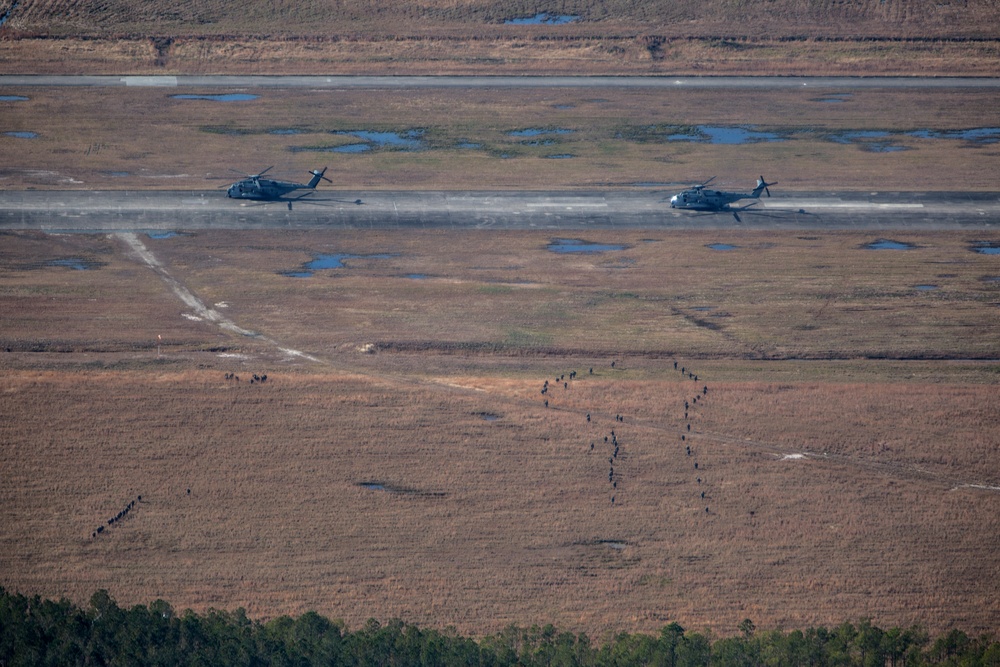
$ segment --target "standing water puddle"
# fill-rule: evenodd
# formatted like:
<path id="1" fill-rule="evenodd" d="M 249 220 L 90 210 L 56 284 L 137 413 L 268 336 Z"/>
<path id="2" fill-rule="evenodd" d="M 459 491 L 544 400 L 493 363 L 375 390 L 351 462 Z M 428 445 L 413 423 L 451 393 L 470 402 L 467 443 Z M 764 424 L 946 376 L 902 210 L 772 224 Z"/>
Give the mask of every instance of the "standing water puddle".
<path id="1" fill-rule="evenodd" d="M 530 17 L 524 17 L 509 19 L 503 22 L 509 25 L 562 25 L 574 22 L 579 20 L 580 16 L 576 15 L 559 15 L 543 12 Z"/>
<path id="2" fill-rule="evenodd" d="M 562 128 L 527 128 L 525 129 L 512 131 L 508 133 L 508 136 L 517 137 L 534 137 L 542 135 L 551 134 L 563 135 L 573 133 L 575 130 Z"/>
<path id="3" fill-rule="evenodd" d="M 841 103 L 851 99 L 853 93 L 832 93 L 823 97 L 814 99 L 813 101 L 824 103 Z"/>
<path id="4" fill-rule="evenodd" d="M 981 254 L 992 255 L 1000 255 L 1000 245 L 986 243 L 982 244 L 978 244 L 972 248 L 973 251 Z"/>
<path id="5" fill-rule="evenodd" d="M 90 270 L 98 268 L 98 263 L 81 258 L 71 257 L 73 258 L 63 258 L 46 261 L 46 266 L 67 268 L 78 271 Z"/>
<path id="6" fill-rule="evenodd" d="M 547 247 L 548 250 L 557 253 L 594 253 L 624 250 L 626 246 L 622 245 L 604 244 L 592 243 L 577 239 L 554 239 Z"/>
<path id="7" fill-rule="evenodd" d="M 14 102 L 21 101 L 27 101 L 30 99 L 26 96 L 14 95 L 0 95 L 0 101 Z"/>
<path id="8" fill-rule="evenodd" d="M 251 101 L 256 99 L 260 96 L 253 94 L 236 93 L 232 94 L 179 94 L 169 96 L 174 99 L 189 100 L 202 100 L 228 102 L 232 102 Z"/>
<path id="9" fill-rule="evenodd" d="M 887 239 L 879 239 L 863 246 L 861 248 L 872 250 L 909 250 L 914 248 L 915 246 L 911 244 Z"/>
<path id="10" fill-rule="evenodd" d="M 931 130 L 929 129 L 907 132 L 906 135 L 926 139 L 945 139 L 962 140 L 978 144 L 991 144 L 1000 142 L 1000 128 L 994 127 L 984 127 L 959 130 Z"/>
<path id="11" fill-rule="evenodd" d="M 721 243 L 715 243 L 705 246 L 713 250 L 720 251 L 730 251 L 735 250 L 739 248 L 739 246 L 729 244 Z"/>
<path id="12" fill-rule="evenodd" d="M 336 131 L 332 133 L 341 136 L 349 136 L 361 139 L 367 143 L 360 144 L 350 144 L 329 149 L 335 152 L 342 152 L 353 153 L 369 151 L 373 148 L 390 147 L 405 150 L 418 150 L 423 148 L 422 138 L 424 130 L 414 129 L 402 133 L 392 132 L 364 131 Z"/>
<path id="13" fill-rule="evenodd" d="M 36 132 L 28 131 L 8 131 L 3 134 L 11 137 L 23 139 L 32 139 L 38 136 Z"/>
<path id="14" fill-rule="evenodd" d="M 326 254 L 318 255 L 311 261 L 304 264 L 301 270 L 295 271 L 282 272 L 282 275 L 297 278 L 305 278 L 312 277 L 317 270 L 346 268 L 343 261 L 354 259 L 386 259 L 396 256 L 391 254 L 384 254 L 362 255 L 343 253 L 336 254 Z"/>
<path id="15" fill-rule="evenodd" d="M 712 144 L 733 145 L 738 145 L 752 143 L 774 142 L 785 141 L 779 135 L 772 132 L 759 131 L 748 127 L 728 127 L 700 125 L 696 127 L 699 132 L 707 137 L 707 142 Z"/>

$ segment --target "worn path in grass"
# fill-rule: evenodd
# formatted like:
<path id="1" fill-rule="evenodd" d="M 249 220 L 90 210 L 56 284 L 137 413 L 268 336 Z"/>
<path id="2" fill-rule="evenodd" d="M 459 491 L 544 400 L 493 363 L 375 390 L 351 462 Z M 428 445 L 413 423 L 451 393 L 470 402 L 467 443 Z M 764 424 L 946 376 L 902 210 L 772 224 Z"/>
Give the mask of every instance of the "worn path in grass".
<path id="1" fill-rule="evenodd" d="M 203 302 L 196 294 L 173 275 L 167 266 L 160 262 L 135 233 L 122 232 L 115 234 L 139 261 L 155 272 L 167 285 L 173 294 L 202 318 L 228 333 L 252 338 L 272 348 L 284 356 L 298 359 L 341 371 L 356 373 L 392 385 L 401 380 L 427 387 L 438 387 L 446 391 L 461 391 L 471 395 L 482 394 L 483 388 L 449 381 L 430 381 L 410 375 L 386 374 L 384 370 L 368 371 L 353 364 L 345 364 L 342 359 L 322 358 L 296 349 L 261 332 L 248 330 Z M 882 474 L 890 477 L 917 478 L 953 488 L 965 487 L 1000 491 L 1000 487 L 984 484 L 982 478 L 966 478 L 923 469 L 917 466 L 860 459 L 856 457 L 818 452 L 801 453 L 801 448 L 790 449 L 786 445 L 709 430 L 696 429 L 692 435 L 688 426 L 688 434 L 709 442 L 743 447 L 780 456 L 793 457 L 806 456 L 824 461 L 835 467 L 851 466 L 863 468 L 868 472 Z M 671 419 L 666 423 L 661 419 L 629 419 L 630 426 L 647 432 L 647 437 L 663 438 L 669 435 L 675 438 L 685 431 Z M 592 416 L 610 421 L 612 415 L 599 410 L 594 406 L 569 404 L 565 405 L 552 404 L 551 409 L 557 412 L 569 412 L 581 417 L 586 415 L 589 423 Z M 490 396 L 495 405 L 509 407 L 515 405 L 521 409 L 536 409 L 538 401 L 516 396 L 505 396 L 502 392 L 490 391 Z"/>
<path id="2" fill-rule="evenodd" d="M 996 260 L 969 247 L 995 239 L 995 232 L 899 232 L 888 237 L 909 243 L 907 251 L 869 251 L 872 232 L 604 230 L 580 234 L 589 241 L 627 245 L 623 250 L 572 256 L 549 250 L 549 231 L 395 230 L 367 232 L 294 230 L 150 235 L 4 233 L 1 280 L 3 305 L 2 465 L 16 481 L 1 490 L 4 587 L 81 600 L 105 587 L 125 605 L 164 598 L 181 608 L 245 608 L 256 618 L 315 609 L 356 627 L 372 615 L 485 633 L 513 624 L 547 623 L 588 633 L 657 628 L 670 621 L 727 634 L 746 616 L 764 625 L 804 626 L 869 616 L 881 623 L 995 632 L 997 502 L 995 357 Z M 303 280 L 286 274 L 319 252 L 348 252 L 358 258 Z M 98 523 L 140 493 L 143 503 L 107 535 L 91 536 Z M 688 416 L 683 406 L 702 385 L 710 388 Z M 672 369 L 671 353 L 699 377 L 697 382 Z M 581 371 L 541 396 L 542 381 Z M 718 240 L 740 247 L 729 252 L 704 247 Z M 266 385 L 246 381 L 256 371 L 270 375 Z M 617 458 L 604 435 L 622 443 Z"/>

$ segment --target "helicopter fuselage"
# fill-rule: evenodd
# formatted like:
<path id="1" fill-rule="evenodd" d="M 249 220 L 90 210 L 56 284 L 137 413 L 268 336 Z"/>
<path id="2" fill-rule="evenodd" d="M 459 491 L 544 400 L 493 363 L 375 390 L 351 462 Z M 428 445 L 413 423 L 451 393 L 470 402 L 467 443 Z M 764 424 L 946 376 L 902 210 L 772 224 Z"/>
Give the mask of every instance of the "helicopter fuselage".
<path id="1" fill-rule="evenodd" d="M 671 197 L 670 202 L 671 208 L 676 208 L 692 210 L 715 211 L 723 211 L 732 203 L 751 196 L 750 194 L 725 192 L 700 188 L 691 188 Z"/>
<path id="2" fill-rule="evenodd" d="M 736 202 L 747 199 L 759 200 L 761 193 L 765 192 L 770 196 L 767 188 L 775 183 L 766 183 L 761 175 L 756 186 L 750 193 L 713 190 L 705 187 L 707 183 L 689 188 L 671 197 L 670 204 L 671 208 L 702 211 L 735 211 L 729 206 Z M 738 211 L 748 207 L 739 207 Z M 752 206 L 755 202 L 747 206 Z"/>
<path id="3" fill-rule="evenodd" d="M 308 185 L 265 179 L 245 179 L 232 184 L 227 191 L 227 196 L 231 198 L 258 200 L 277 200 L 298 189 L 308 189 Z"/>
<path id="4" fill-rule="evenodd" d="M 261 178 L 262 174 L 273 167 L 269 167 L 258 174 L 247 177 L 230 185 L 227 191 L 228 198 L 274 201 L 282 200 L 284 196 L 297 190 L 314 190 L 321 180 L 331 180 L 324 177 L 326 169 L 309 171 L 314 177 L 306 184 L 278 180 Z"/>

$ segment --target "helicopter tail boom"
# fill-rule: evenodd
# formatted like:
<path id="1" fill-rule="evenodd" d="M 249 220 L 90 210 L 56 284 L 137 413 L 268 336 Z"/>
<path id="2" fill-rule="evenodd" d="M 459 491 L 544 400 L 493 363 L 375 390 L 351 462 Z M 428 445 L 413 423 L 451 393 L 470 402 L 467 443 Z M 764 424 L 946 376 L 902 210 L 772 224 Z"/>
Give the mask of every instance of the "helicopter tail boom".
<path id="1" fill-rule="evenodd" d="M 766 192 L 767 196 L 770 197 L 769 186 L 776 185 L 776 183 L 766 183 L 762 175 L 761 177 L 760 175 L 757 185 L 750 195 L 750 198 L 759 199 L 762 192 Z"/>
<path id="2" fill-rule="evenodd" d="M 326 166 L 321 170 L 314 170 L 310 171 L 313 177 L 306 186 L 311 189 L 315 189 L 321 180 L 325 180 L 328 182 L 333 182 L 323 176 L 328 168 Z"/>

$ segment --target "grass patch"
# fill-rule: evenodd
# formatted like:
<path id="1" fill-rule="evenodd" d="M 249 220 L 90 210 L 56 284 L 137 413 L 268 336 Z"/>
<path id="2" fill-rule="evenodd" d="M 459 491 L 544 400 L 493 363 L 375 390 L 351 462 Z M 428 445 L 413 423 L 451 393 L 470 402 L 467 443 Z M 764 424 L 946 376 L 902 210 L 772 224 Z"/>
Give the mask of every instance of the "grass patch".
<path id="1" fill-rule="evenodd" d="M 122 189 L 136 188 L 211 189 L 233 181 L 230 169 L 248 172 L 276 163 L 275 175 L 294 180 L 328 160 L 337 188 L 505 189 L 626 187 L 637 182 L 694 183 L 715 174 L 717 183 L 743 188 L 762 172 L 789 188 L 980 190 L 996 187 L 990 177 L 999 167 L 994 143 L 975 144 L 951 138 L 922 138 L 902 134 L 917 130 L 948 131 L 1000 126 L 994 93 L 971 90 L 938 92 L 858 91 L 839 104 L 817 102 L 824 90 L 770 92 L 718 91 L 617 91 L 613 99 L 600 98 L 591 90 L 509 91 L 273 91 L 252 102 L 222 107 L 227 119 L 220 124 L 218 104 L 169 99 L 162 90 L 118 88 L 105 90 L 75 89 L 71 99 L 58 91 L 35 89 L 21 91 L 32 99 L 9 105 L 7 119 L 10 130 L 39 132 L 37 139 L 21 140 L 0 173 L 7 187 Z M 371 150 L 353 154 L 317 155 L 312 152 L 362 140 L 328 132 L 358 129 L 360 117 L 370 129 L 407 132 L 406 128 L 425 128 L 420 151 Z M 673 132 L 695 133 L 698 125 L 751 126 L 776 132 L 787 140 L 733 145 L 665 140 Z M 890 131 L 892 143 L 910 150 L 873 154 L 852 143 L 829 140 L 843 132 Z M 573 134 L 512 137 L 510 131 L 529 128 L 573 128 Z M 573 153 L 573 160 L 543 159 L 553 153 Z M 272 128 L 296 128 L 300 134 L 275 134 Z M 479 144 L 479 148 L 458 148 L 465 143 Z M 440 119 L 428 127 L 427 118 Z"/>

